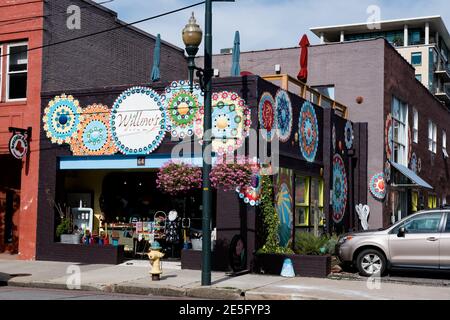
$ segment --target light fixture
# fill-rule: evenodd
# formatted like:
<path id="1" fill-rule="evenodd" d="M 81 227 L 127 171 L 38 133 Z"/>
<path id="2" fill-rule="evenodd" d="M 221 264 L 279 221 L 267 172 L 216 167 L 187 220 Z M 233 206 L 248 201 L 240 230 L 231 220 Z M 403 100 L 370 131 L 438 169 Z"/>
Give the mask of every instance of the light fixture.
<path id="1" fill-rule="evenodd" d="M 188 55 L 189 82 L 191 93 L 193 90 L 193 84 L 194 70 L 197 70 L 197 77 L 199 78 L 201 86 L 203 87 L 203 69 L 196 67 L 195 62 L 195 57 L 198 52 L 202 39 L 203 33 L 200 27 L 197 23 L 193 11 L 188 23 L 185 27 L 182 32 L 182 38 L 184 43 L 186 47 L 185 49 Z"/>

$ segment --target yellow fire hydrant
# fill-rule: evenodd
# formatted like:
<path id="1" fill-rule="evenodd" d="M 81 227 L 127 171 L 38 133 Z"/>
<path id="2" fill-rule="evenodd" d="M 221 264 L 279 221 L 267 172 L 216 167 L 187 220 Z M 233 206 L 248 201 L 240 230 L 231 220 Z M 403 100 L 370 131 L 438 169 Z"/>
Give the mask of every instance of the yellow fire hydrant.
<path id="1" fill-rule="evenodd" d="M 162 248 L 159 243 L 156 241 L 154 242 L 153 242 L 150 248 L 150 253 L 149 251 L 148 255 L 152 269 L 151 269 L 150 273 L 152 276 L 152 281 L 158 281 L 160 280 L 160 276 L 162 273 L 162 269 L 161 258 L 163 258 L 165 254 L 160 252 Z"/>

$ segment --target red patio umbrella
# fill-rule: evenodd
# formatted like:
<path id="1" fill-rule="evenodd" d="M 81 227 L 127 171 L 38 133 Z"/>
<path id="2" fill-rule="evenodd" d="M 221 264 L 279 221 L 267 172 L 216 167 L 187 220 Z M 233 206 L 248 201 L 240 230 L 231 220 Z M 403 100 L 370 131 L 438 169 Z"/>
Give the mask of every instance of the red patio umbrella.
<path id="1" fill-rule="evenodd" d="M 310 45 L 310 43 L 306 34 L 304 34 L 301 39 L 299 43 L 300 47 L 301 47 L 300 62 L 300 68 L 301 68 L 299 73 L 297 76 L 298 80 L 299 80 L 305 83 L 307 82 L 308 74 L 308 48 Z"/>

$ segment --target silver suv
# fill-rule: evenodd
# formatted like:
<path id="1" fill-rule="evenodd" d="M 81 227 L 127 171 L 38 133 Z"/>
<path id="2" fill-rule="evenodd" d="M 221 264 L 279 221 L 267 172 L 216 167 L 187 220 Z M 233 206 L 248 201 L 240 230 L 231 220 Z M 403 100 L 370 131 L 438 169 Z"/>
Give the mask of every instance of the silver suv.
<path id="1" fill-rule="evenodd" d="M 383 275 L 387 269 L 398 268 L 430 269 L 439 270 L 450 270 L 450 209 L 423 211 L 405 218 L 387 229 L 346 234 L 339 239 L 336 249 L 340 259 L 344 264 L 356 266 L 362 276 Z"/>

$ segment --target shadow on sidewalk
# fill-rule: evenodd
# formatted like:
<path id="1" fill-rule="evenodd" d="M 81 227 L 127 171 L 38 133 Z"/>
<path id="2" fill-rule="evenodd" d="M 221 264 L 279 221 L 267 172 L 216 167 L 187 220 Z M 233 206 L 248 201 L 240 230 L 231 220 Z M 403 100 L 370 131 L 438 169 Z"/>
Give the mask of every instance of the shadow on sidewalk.
<path id="1" fill-rule="evenodd" d="M 0 272 L 0 286 L 6 286 L 8 285 L 8 281 L 12 279 L 13 278 L 18 277 L 22 277 L 31 276 L 31 274 L 9 274 Z"/>

